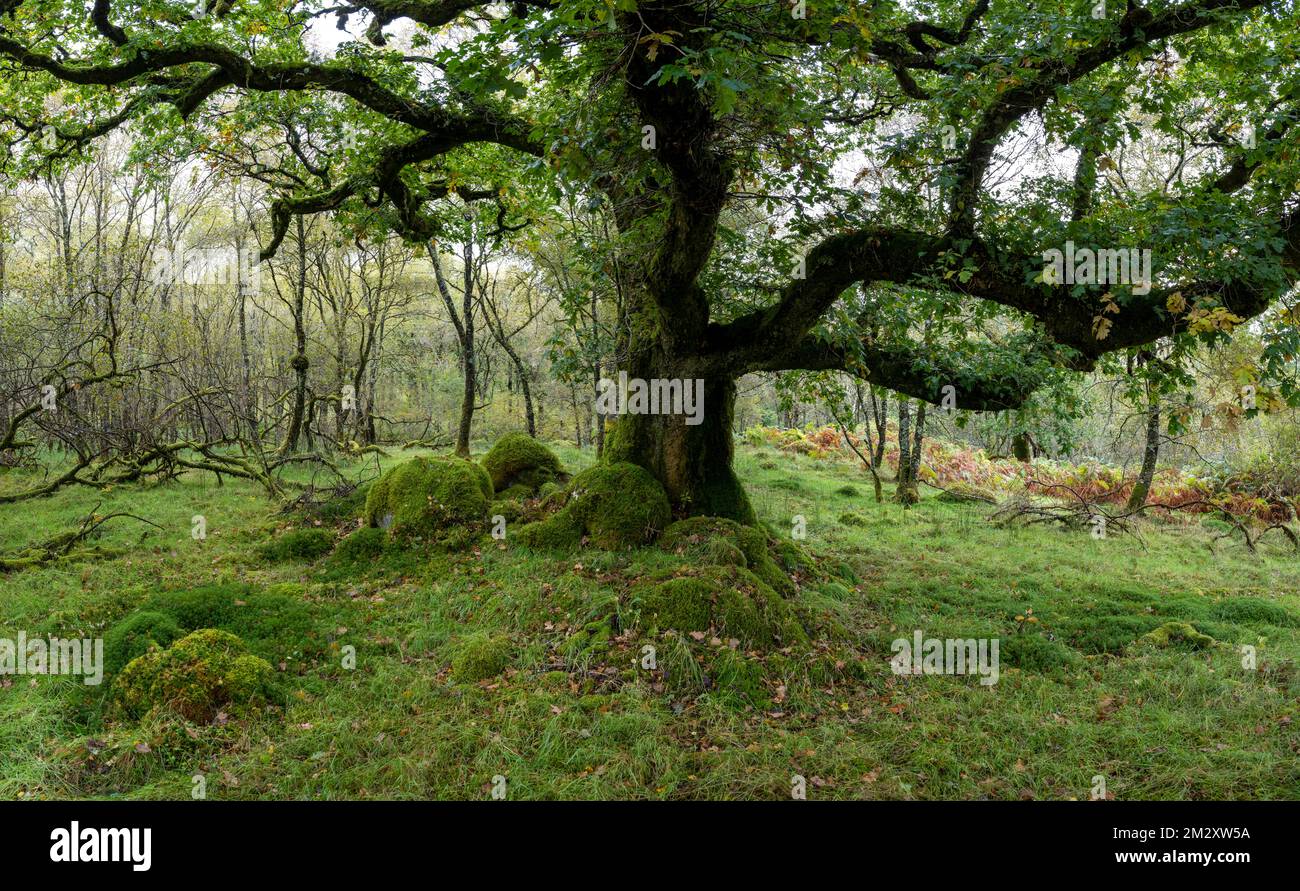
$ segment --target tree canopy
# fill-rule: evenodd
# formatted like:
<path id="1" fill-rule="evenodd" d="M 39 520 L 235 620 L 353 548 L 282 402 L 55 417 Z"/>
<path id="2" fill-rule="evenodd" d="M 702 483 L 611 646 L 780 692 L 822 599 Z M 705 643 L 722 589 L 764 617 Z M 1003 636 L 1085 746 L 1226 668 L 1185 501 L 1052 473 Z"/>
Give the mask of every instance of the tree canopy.
<path id="1" fill-rule="evenodd" d="M 276 254 L 297 216 L 329 213 L 415 241 L 436 240 L 447 228 L 447 203 L 478 202 L 494 235 L 526 231 L 572 199 L 612 215 L 621 263 L 614 275 L 630 310 L 624 354 L 633 374 L 705 378 L 713 389 L 716 426 L 728 426 L 734 380 L 750 372 L 842 370 L 925 401 L 993 411 L 1018 406 L 1062 370 L 1092 370 L 1103 356 L 1169 338 L 1215 340 L 1257 317 L 1267 338 L 1260 378 L 1294 403 L 1300 396 L 1289 376 L 1300 334 L 1285 299 L 1300 269 L 1295 122 L 1300 105 L 1295 4 L 1286 0 L 1183 0 L 1179 2 L 844 2 L 840 0 L 523 0 L 509 4 L 456 0 L 359 0 L 343 3 L 131 0 L 0 0 L 0 97 L 8 174 L 26 175 L 73 161 L 98 137 L 128 131 L 137 159 L 190 154 L 262 183 L 276 195 L 262 257 Z M 651 468 L 675 501 L 734 516 L 729 448 L 713 429 L 685 430 L 676 419 L 628 422 L 612 453 Z M 1047 269 L 1050 251 L 1096 258 L 1057 282 Z M 1115 272 L 1149 250 L 1149 282 Z"/>

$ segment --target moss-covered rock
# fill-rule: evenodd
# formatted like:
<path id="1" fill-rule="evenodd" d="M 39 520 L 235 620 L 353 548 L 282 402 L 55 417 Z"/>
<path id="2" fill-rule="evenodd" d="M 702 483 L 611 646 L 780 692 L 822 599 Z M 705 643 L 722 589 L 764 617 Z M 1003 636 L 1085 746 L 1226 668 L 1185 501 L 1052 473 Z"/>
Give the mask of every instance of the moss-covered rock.
<path id="1" fill-rule="evenodd" d="M 500 438 L 483 458 L 482 465 L 489 475 L 495 491 L 501 494 L 501 498 L 514 499 L 533 496 L 545 483 L 552 483 L 564 472 L 561 463 L 556 455 L 546 446 L 524 433 L 512 433 Z"/>
<path id="2" fill-rule="evenodd" d="M 134 659 L 154 649 L 165 649 L 181 636 L 182 632 L 177 622 L 172 616 L 156 611 L 138 611 L 130 615 L 110 628 L 104 635 L 104 671 L 113 676 Z"/>
<path id="3" fill-rule="evenodd" d="M 499 675 L 509 666 L 515 648 L 508 637 L 477 634 L 464 638 L 455 649 L 452 659 L 451 672 L 454 679 L 461 682 L 475 682 Z"/>
<path id="4" fill-rule="evenodd" d="M 715 635 L 724 641 L 735 637 L 744 648 L 766 648 L 808 643 L 807 634 L 784 599 L 750 570 L 737 566 L 703 567 L 693 574 L 668 577 L 662 575 L 650 576 L 634 587 L 633 603 L 640 613 L 639 624 L 643 630 L 661 632 L 669 629 L 688 635 L 693 632 Z"/>
<path id="5" fill-rule="evenodd" d="M 870 522 L 869 518 L 862 514 L 854 512 L 845 512 L 839 517 L 838 521 L 841 525 L 859 527 L 867 526 Z"/>
<path id="6" fill-rule="evenodd" d="M 648 471 L 632 463 L 599 464 L 575 476 L 564 493 L 563 505 L 557 513 L 544 520 L 524 526 L 518 533 L 518 541 L 531 547 L 560 548 L 577 545 L 585 536 L 594 547 L 615 550 L 642 545 L 653 540 L 672 518 L 665 491 Z"/>
<path id="7" fill-rule="evenodd" d="M 696 565 L 734 565 L 749 569 L 761 580 L 784 596 L 793 596 L 795 587 L 788 574 L 782 570 L 772 556 L 772 545 L 766 532 L 758 527 L 743 525 L 727 518 L 696 516 L 675 522 L 665 530 L 658 543 L 666 550 L 688 558 Z"/>
<path id="8" fill-rule="evenodd" d="M 430 541 L 455 546 L 466 544 L 481 532 L 488 520 L 488 508 L 494 493 L 490 477 L 479 464 L 460 458 L 432 458 L 418 457 L 390 470 L 373 485 L 367 498 L 365 519 L 370 527 L 385 529 L 394 539 L 423 538 Z"/>
<path id="9" fill-rule="evenodd" d="M 129 717 L 138 719 L 156 709 L 171 710 L 192 721 L 207 723 L 223 708 L 258 704 L 268 699 L 274 674 L 269 663 L 249 653 L 243 642 L 233 634 L 215 629 L 202 629 L 182 638 L 166 650 L 151 650 L 129 662 L 112 683 L 113 702 Z"/>
<path id="10" fill-rule="evenodd" d="M 333 549 L 335 541 L 333 531 L 319 528 L 293 529 L 259 547 L 258 553 L 264 560 L 275 562 L 294 560 L 314 560 L 328 553 Z"/>
<path id="11" fill-rule="evenodd" d="M 1173 646 L 1181 646 L 1193 649 L 1205 649 L 1213 646 L 1215 642 L 1213 638 L 1196 630 L 1192 625 L 1184 622 L 1171 621 L 1163 624 L 1142 636 L 1141 640 L 1162 648 Z"/>

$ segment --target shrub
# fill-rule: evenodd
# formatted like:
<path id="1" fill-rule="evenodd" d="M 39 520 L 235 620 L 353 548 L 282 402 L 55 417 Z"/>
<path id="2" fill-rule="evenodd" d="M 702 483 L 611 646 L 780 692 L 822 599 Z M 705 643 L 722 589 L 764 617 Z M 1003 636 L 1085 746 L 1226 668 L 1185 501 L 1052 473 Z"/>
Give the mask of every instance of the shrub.
<path id="1" fill-rule="evenodd" d="M 206 723 L 211 721 L 220 709 L 254 704 L 265 701 L 270 691 L 273 673 L 270 663 L 248 653 L 244 643 L 235 635 L 215 629 L 201 629 L 179 640 L 167 650 L 151 650 L 129 662 L 113 682 L 113 701 L 130 717 L 137 719 L 158 708 L 171 710 L 192 721 Z"/>

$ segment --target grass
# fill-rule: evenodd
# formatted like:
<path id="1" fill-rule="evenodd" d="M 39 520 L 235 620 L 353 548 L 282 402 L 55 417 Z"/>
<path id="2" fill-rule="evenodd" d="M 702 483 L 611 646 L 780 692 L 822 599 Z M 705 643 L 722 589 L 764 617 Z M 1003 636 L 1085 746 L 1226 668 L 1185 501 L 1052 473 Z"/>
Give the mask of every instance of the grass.
<path id="1" fill-rule="evenodd" d="M 318 535 L 285 538 L 295 525 L 342 536 L 348 528 L 275 515 L 254 487 L 195 474 L 165 486 L 63 491 L 53 497 L 0 509 L 0 550 L 10 550 L 76 525 L 88 511 L 130 510 L 162 528 L 114 519 L 96 543 L 111 555 L 0 575 L 0 635 L 97 635 L 140 607 L 186 613 L 181 592 L 215 584 L 231 594 L 212 622 L 225 622 L 278 668 L 279 701 L 202 727 L 161 720 L 127 723 L 106 706 L 106 691 L 68 678 L 0 678 L 0 796 L 6 798 L 187 797 L 202 774 L 210 799 L 488 798 L 495 776 L 507 777 L 509 798 L 682 799 L 787 798 L 795 775 L 806 778 L 809 798 L 925 799 L 978 798 L 1087 799 L 1098 774 L 1116 799 L 1300 798 L 1300 559 L 1273 541 L 1255 555 L 1196 526 L 1146 525 L 1142 541 L 1041 528 L 1003 530 L 986 522 L 987 507 L 925 497 L 913 510 L 872 502 L 869 478 L 851 466 L 742 447 L 737 469 L 763 522 L 786 539 L 801 516 L 821 575 L 805 577 L 796 602 L 860 658 L 858 677 L 770 686 L 758 702 L 716 689 L 689 694 L 634 666 L 644 642 L 621 630 L 609 648 L 577 645 L 632 623 L 630 590 L 643 575 L 683 568 L 680 559 L 653 547 L 627 553 L 532 551 L 484 536 L 474 549 L 454 552 L 388 550 L 367 560 L 319 556 Z M 1001 680 L 990 688 L 973 677 L 892 675 L 890 642 L 919 628 L 928 637 L 997 637 L 1001 643 Z M 1187 622 L 1218 642 L 1205 650 L 1142 643 L 1143 635 L 1170 621 Z M 695 667 L 686 641 L 658 640 L 660 661 L 687 676 Z M 590 465 L 592 455 L 556 445 L 568 471 Z M 206 540 L 191 537 L 192 517 L 207 520 Z M 1256 669 L 1243 669 L 1243 645 L 1256 648 Z"/>

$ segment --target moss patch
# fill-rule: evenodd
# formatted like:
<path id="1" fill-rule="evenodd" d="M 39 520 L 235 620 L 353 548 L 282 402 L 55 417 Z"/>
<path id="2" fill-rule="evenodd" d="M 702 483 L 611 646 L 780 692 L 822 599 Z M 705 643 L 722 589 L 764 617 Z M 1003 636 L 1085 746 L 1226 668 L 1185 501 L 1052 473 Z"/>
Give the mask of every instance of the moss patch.
<path id="1" fill-rule="evenodd" d="M 490 477 L 493 487 L 503 498 L 514 499 L 533 495 L 544 485 L 555 481 L 563 472 L 562 466 L 557 456 L 547 447 L 524 433 L 512 433 L 500 438 L 482 459 L 482 465 Z"/>
<path id="2" fill-rule="evenodd" d="M 669 629 L 688 635 L 693 632 L 715 636 L 724 641 L 734 638 L 745 648 L 766 648 L 808 643 L 808 636 L 783 598 L 751 571 L 739 566 L 702 567 L 696 574 L 668 577 L 652 576 L 638 585 L 632 602 L 640 611 L 640 624 L 643 630 L 661 632 Z"/>
<path id="3" fill-rule="evenodd" d="M 784 596 L 793 596 L 795 587 L 789 576 L 778 564 L 772 554 L 773 545 L 764 531 L 754 526 L 745 526 L 725 517 L 689 517 L 674 523 L 665 530 L 659 542 L 661 548 L 688 558 L 697 565 L 734 565 L 749 569 L 761 580 Z"/>
<path id="4" fill-rule="evenodd" d="M 188 720 L 209 723 L 222 708 L 249 705 L 267 701 L 274 672 L 268 662 L 249 653 L 243 642 L 235 635 L 215 629 L 202 629 L 183 638 L 166 650 L 151 650 L 128 663 L 114 681 L 112 691 L 114 702 L 127 716 L 138 719 L 159 708 L 173 711 Z"/>
<path id="5" fill-rule="evenodd" d="M 1198 631 L 1190 624 L 1183 622 L 1171 621 L 1163 624 L 1142 636 L 1141 640 L 1162 648 L 1177 646 L 1193 649 L 1205 649 L 1213 646 L 1215 642 L 1214 638 Z"/>
<path id="6" fill-rule="evenodd" d="M 1258 598 L 1242 597 L 1222 601 L 1214 605 L 1210 615 L 1214 618 L 1233 623 L 1246 624 L 1266 624 L 1281 627 L 1290 627 L 1300 624 L 1295 616 L 1281 605 Z"/>
<path id="7" fill-rule="evenodd" d="M 450 546 L 462 546 L 478 535 L 487 523 L 489 505 L 494 492 L 490 477 L 484 469 L 473 462 L 458 458 L 430 458 L 418 457 L 389 471 L 374 484 L 367 499 L 365 520 L 370 527 L 385 529 L 392 538 L 404 540 L 419 538 Z"/>
<path id="8" fill-rule="evenodd" d="M 314 528 L 292 530 L 262 545 L 257 551 L 263 559 L 273 562 L 279 562 L 293 560 L 314 560 L 328 553 L 333 549 L 335 541 L 333 532 L 329 530 Z"/>
<path id="9" fill-rule="evenodd" d="M 555 548 L 575 546 L 585 538 L 594 546 L 608 550 L 616 550 L 645 544 L 653 540 L 671 519 L 669 504 L 663 489 L 649 472 L 631 462 L 594 466 L 574 477 L 563 496 L 563 507 L 550 518 L 524 526 L 518 533 L 518 540 L 531 547 Z"/>
<path id="10" fill-rule="evenodd" d="M 111 627 L 106 633 L 104 639 L 104 671 L 113 676 L 134 659 L 154 649 L 166 648 L 182 635 L 181 628 L 172 616 L 156 611 L 143 611 L 134 613 Z"/>
<path id="11" fill-rule="evenodd" d="M 477 634 L 465 638 L 456 648 L 452 659 L 451 672 L 454 679 L 461 682 L 474 682 L 493 677 L 502 673 L 510 663 L 514 648 L 508 637 Z"/>
<path id="12" fill-rule="evenodd" d="M 374 527 L 362 527 L 341 541 L 335 551 L 334 559 L 341 563 L 350 564 L 367 562 L 378 558 L 384 551 L 388 539 L 384 530 Z"/>

